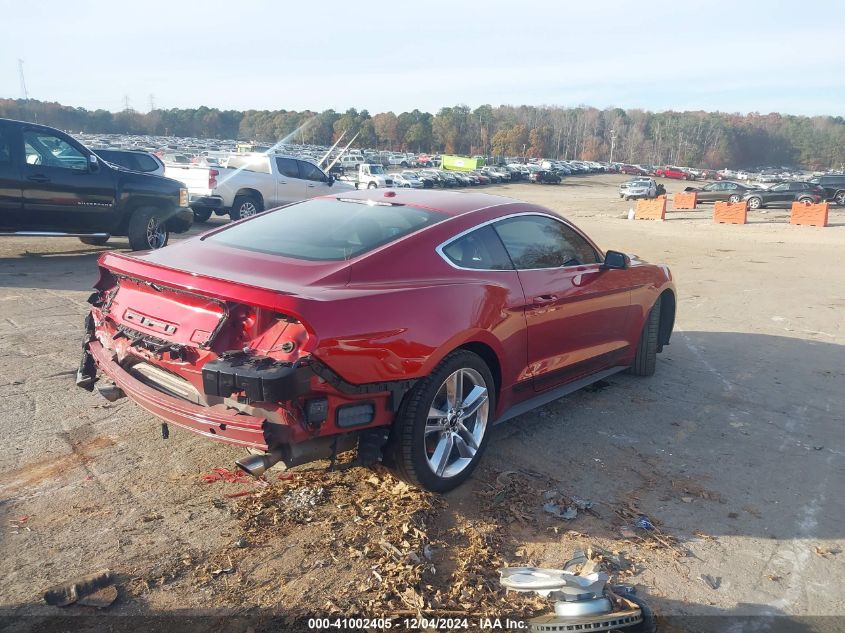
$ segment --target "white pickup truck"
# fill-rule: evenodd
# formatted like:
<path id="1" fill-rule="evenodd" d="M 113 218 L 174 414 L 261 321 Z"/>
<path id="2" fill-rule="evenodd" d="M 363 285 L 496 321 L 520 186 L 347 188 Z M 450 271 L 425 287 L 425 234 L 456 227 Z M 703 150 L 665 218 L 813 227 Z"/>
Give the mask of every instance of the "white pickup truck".
<path id="1" fill-rule="evenodd" d="M 392 177 L 386 173 L 384 167 L 379 164 L 359 164 L 356 172 L 352 175 L 346 176 L 341 176 L 340 180 L 344 183 L 351 183 L 355 189 L 364 188 L 372 189 L 377 188 L 392 187 L 394 183 Z"/>
<path id="2" fill-rule="evenodd" d="M 314 163 L 299 158 L 262 154 L 241 153 L 231 155 L 225 168 L 178 165 L 166 165 L 165 176 L 183 182 L 188 189 L 190 206 L 197 221 L 205 221 L 214 213 L 221 215 L 229 214 L 233 221 L 248 217 L 267 209 L 337 191 L 354 189 L 351 184 L 338 182 Z"/>

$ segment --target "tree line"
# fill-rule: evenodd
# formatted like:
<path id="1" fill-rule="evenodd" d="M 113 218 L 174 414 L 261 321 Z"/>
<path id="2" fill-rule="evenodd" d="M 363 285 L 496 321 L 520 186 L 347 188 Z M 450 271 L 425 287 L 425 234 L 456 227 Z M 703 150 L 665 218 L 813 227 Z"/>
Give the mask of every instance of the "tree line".
<path id="1" fill-rule="evenodd" d="M 710 168 L 772 166 L 801 166 L 815 169 L 842 168 L 845 163 L 845 120 L 841 117 L 751 113 L 746 115 L 715 112 L 652 112 L 636 109 L 578 107 L 486 105 L 473 109 L 463 105 L 442 108 L 435 114 L 420 111 L 371 113 L 353 108 L 346 111 L 226 110 L 204 107 L 184 109 L 156 109 L 149 112 L 91 110 L 32 100 L 0 99 L 0 117 L 34 121 L 74 132 L 132 134 L 227 139 L 331 145 L 345 132 L 344 144 L 357 134 L 354 146 L 404 151 L 595 160 L 610 160 L 625 162 L 657 165 L 672 164 Z"/>

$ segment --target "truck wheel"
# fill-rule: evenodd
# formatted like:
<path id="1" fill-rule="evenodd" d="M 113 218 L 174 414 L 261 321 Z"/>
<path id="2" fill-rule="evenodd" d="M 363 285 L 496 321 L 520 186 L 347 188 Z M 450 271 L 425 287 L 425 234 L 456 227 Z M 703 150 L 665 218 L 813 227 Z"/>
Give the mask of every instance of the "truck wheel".
<path id="1" fill-rule="evenodd" d="M 834 198 L 834 202 L 839 205 L 841 206 L 845 206 L 845 191 L 840 191 L 835 194 Z"/>
<path id="2" fill-rule="evenodd" d="M 638 376 L 650 376 L 654 374 L 656 366 L 656 357 L 658 346 L 659 323 L 660 317 L 661 299 L 659 296 L 648 314 L 639 340 L 635 357 L 634 362 L 628 369 L 627 372 Z"/>
<path id="3" fill-rule="evenodd" d="M 212 210 L 205 208 L 197 208 L 193 210 L 194 219 L 198 222 L 207 222 L 212 214 Z"/>
<path id="4" fill-rule="evenodd" d="M 110 237 L 92 236 L 90 237 L 80 237 L 79 240 L 84 244 L 96 246 L 101 246 L 105 245 L 108 241 Z"/>
<path id="5" fill-rule="evenodd" d="M 167 245 L 169 237 L 169 231 L 167 227 L 167 222 L 160 209 L 150 206 L 143 206 L 138 208 L 133 212 L 129 222 L 127 233 L 129 238 L 129 242 L 131 250 L 149 250 L 161 248 Z"/>
<path id="6" fill-rule="evenodd" d="M 263 210 L 261 202 L 253 196 L 247 195 L 242 195 L 235 198 L 230 214 L 232 221 L 235 221 L 256 215 Z"/>
<path id="7" fill-rule="evenodd" d="M 466 350 L 458 350 L 445 357 L 429 376 L 418 381 L 404 399 L 391 432 L 388 456 L 397 474 L 411 484 L 436 492 L 445 492 L 461 484 L 469 477 L 479 461 L 487 442 L 492 421 L 491 415 L 495 408 L 495 390 L 493 378 L 487 364 L 477 355 Z"/>
<path id="8" fill-rule="evenodd" d="M 367 188 L 370 189 L 376 189 L 377 187 L 376 183 L 372 182 L 370 182 Z"/>

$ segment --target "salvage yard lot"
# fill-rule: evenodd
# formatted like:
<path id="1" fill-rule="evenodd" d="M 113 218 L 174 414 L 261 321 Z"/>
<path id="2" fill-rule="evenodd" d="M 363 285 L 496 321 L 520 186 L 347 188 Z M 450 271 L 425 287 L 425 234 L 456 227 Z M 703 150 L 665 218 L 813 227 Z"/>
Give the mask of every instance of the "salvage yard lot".
<path id="1" fill-rule="evenodd" d="M 69 239 L 14 238 L 0 241 L 0 467 L 0 569 L 3 579 L 0 607 L 12 615 L 39 616 L 56 612 L 39 601 L 48 586 L 105 568 L 116 571 L 120 595 L 110 614 L 160 614 L 195 609 L 257 614 L 354 613 L 371 616 L 421 613 L 531 614 L 532 601 L 503 594 L 496 583 L 496 567 L 502 563 L 561 567 L 577 549 L 598 548 L 625 555 L 616 577 L 634 585 L 659 614 L 844 615 L 845 532 L 843 412 L 845 408 L 845 271 L 839 265 L 845 245 L 845 209 L 832 209 L 830 228 L 790 226 L 786 210 L 750 213 L 748 226 L 712 225 L 712 208 L 668 213 L 666 222 L 629 221 L 617 191 L 623 175 L 567 178 L 562 185 L 505 184 L 484 189 L 541 204 L 568 216 L 606 249 L 622 250 L 671 267 L 680 296 L 673 343 L 659 356 L 656 376 L 644 380 L 622 374 L 496 428 L 483 461 L 468 485 L 437 500 L 408 488 L 380 469 L 324 473 L 321 466 L 297 469 L 285 480 L 271 470 L 268 487 L 206 476 L 217 467 L 230 467 L 241 451 L 175 429 L 162 441 L 157 420 L 126 399 L 111 404 L 73 386 L 87 304 L 100 250 Z M 542 511 L 554 488 L 565 503 L 575 497 L 593 501 L 593 508 L 566 522 Z M 629 528 L 640 511 L 659 528 L 650 533 Z M 38 629 L 38 621 L 24 618 L 19 626 Z M 668 183 L 669 193 L 682 190 L 683 183 Z"/>

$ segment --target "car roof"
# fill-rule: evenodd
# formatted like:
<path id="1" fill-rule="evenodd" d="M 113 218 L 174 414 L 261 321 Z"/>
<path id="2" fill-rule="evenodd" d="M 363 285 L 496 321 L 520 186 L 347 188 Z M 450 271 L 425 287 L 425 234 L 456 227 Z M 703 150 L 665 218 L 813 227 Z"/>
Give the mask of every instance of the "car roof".
<path id="1" fill-rule="evenodd" d="M 345 192 L 323 197 L 332 198 L 363 200 L 369 200 L 380 203 L 388 202 L 392 204 L 411 206 L 442 213 L 452 216 L 457 216 L 487 208 L 508 205 L 521 202 L 512 198 L 482 193 L 431 191 L 433 190 L 415 189 L 400 190 L 394 189 L 369 189 Z"/>

